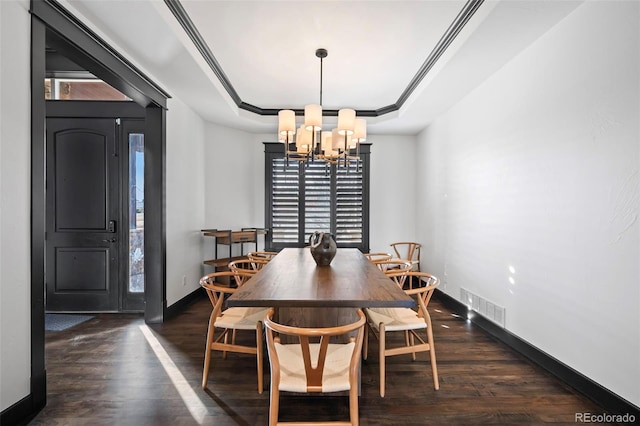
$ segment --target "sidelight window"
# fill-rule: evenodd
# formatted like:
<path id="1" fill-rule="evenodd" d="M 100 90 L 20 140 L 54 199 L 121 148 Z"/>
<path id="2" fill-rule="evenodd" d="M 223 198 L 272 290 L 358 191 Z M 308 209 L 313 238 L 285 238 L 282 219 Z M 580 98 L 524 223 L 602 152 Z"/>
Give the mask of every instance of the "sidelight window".
<path id="1" fill-rule="evenodd" d="M 136 133 L 129 133 L 129 215 L 129 280 L 128 291 L 131 293 L 140 293 L 144 292 L 144 134 Z"/>

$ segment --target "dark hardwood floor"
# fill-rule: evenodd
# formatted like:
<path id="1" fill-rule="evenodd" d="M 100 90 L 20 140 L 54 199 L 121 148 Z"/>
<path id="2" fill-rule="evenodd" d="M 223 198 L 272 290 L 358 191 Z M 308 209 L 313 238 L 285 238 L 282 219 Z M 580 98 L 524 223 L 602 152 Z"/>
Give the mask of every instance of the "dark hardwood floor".
<path id="1" fill-rule="evenodd" d="M 255 357 L 230 353 L 225 361 L 219 352 L 214 352 L 207 391 L 200 388 L 208 316 L 211 310 L 209 300 L 201 299 L 190 305 L 186 311 L 163 324 L 147 327 L 140 315 L 102 314 L 69 330 L 46 333 L 46 357 L 48 396 L 47 407 L 29 424 L 36 425 L 265 425 L 268 418 L 268 361 L 266 361 L 265 392 L 257 394 Z M 429 306 L 433 321 L 441 390 L 434 391 L 427 354 L 422 352 L 414 363 L 408 355 L 388 358 L 386 397 L 379 398 L 377 342 L 371 337 L 369 356 L 362 369 L 362 394 L 359 401 L 361 425 L 492 424 L 575 424 L 575 413 L 603 414 L 604 410 L 464 319 L 456 317 L 435 299 Z M 347 396 L 292 396 L 284 394 L 281 401 L 280 420 L 346 419 L 348 415 Z"/>

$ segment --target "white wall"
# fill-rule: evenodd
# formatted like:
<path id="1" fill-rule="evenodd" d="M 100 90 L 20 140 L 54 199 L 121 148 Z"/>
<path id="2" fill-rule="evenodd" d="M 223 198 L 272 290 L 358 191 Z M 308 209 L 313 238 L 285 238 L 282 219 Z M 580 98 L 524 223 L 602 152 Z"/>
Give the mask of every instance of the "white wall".
<path id="1" fill-rule="evenodd" d="M 204 133 L 205 125 L 204 121 L 180 100 L 173 98 L 168 100 L 166 118 L 166 288 L 167 306 L 170 306 L 195 290 L 199 287 L 199 279 L 202 275 L 201 230 L 204 226 L 204 206 L 205 166 L 203 155 L 205 137 Z"/>
<path id="2" fill-rule="evenodd" d="M 204 154 L 201 159 L 204 163 L 204 228 L 239 230 L 243 227 L 264 227 L 264 155 L 263 136 L 229 128 L 208 122 L 205 129 Z M 214 257 L 214 238 L 202 237 L 203 259 L 210 259 Z M 219 246 L 218 258 L 228 256 L 228 247 Z M 239 246 L 234 246 L 234 255 L 239 254 Z M 207 267 L 203 272 L 212 272 Z"/>
<path id="3" fill-rule="evenodd" d="M 422 162 L 418 201 L 420 239 L 426 243 L 424 268 L 442 278 L 444 291 L 457 299 L 462 286 L 506 308 L 506 329 L 640 407 L 640 291 L 639 168 L 640 160 L 639 23 L 640 3 L 587 1 L 419 135 L 417 157 Z"/>
<path id="4" fill-rule="evenodd" d="M 370 248 L 372 252 L 385 252 L 394 253 L 389 244 L 399 241 L 417 241 L 416 224 L 417 213 L 415 199 L 418 186 L 417 180 L 418 166 L 415 153 L 416 140 L 415 136 L 369 135 L 367 143 L 371 143 L 370 200 Z"/>
<path id="5" fill-rule="evenodd" d="M 28 0 L 12 1 L 0 1 L 0 412 L 6 409 L 30 394 L 30 334 L 30 138 L 30 20 Z"/>

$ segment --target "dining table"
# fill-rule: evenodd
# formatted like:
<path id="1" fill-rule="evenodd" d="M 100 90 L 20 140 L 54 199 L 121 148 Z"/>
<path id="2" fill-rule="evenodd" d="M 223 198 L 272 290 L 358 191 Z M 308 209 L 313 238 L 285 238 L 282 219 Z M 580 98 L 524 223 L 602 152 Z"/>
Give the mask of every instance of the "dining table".
<path id="1" fill-rule="evenodd" d="M 379 268 L 365 257 L 358 248 L 338 248 L 335 256 L 329 266 L 317 266 L 308 247 L 304 248 L 284 248 L 269 262 L 230 296 L 226 302 L 228 307 L 272 307 L 276 309 L 278 321 L 284 324 L 301 327 L 327 327 L 341 325 L 354 321 L 357 317 L 355 308 L 380 307 L 414 307 L 416 302 L 382 272 Z"/>

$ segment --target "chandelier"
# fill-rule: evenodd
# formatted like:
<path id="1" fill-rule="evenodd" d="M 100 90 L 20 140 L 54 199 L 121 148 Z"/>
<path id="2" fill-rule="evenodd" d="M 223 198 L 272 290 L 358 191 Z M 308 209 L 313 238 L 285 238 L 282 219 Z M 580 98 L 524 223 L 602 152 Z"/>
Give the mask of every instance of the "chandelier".
<path id="1" fill-rule="evenodd" d="M 320 99 L 319 104 L 306 105 L 304 109 L 304 122 L 296 129 L 296 122 L 295 111 L 288 109 L 280 110 L 278 114 L 278 139 L 285 144 L 285 155 L 288 163 L 289 159 L 304 161 L 312 161 L 319 160 L 339 166 L 342 162 L 347 168 L 350 160 L 359 160 L 360 148 L 360 143 L 366 141 L 366 120 L 356 117 L 355 110 L 347 108 L 339 109 L 337 127 L 331 130 L 322 130 L 322 119 L 323 115 L 322 106 L 322 60 L 327 57 L 328 53 L 326 49 L 320 48 L 314 53 L 320 60 Z"/>

